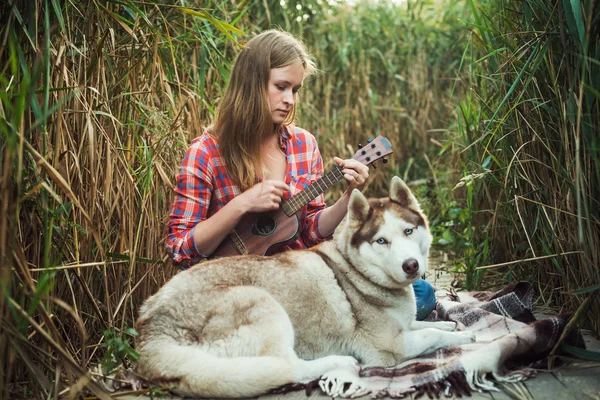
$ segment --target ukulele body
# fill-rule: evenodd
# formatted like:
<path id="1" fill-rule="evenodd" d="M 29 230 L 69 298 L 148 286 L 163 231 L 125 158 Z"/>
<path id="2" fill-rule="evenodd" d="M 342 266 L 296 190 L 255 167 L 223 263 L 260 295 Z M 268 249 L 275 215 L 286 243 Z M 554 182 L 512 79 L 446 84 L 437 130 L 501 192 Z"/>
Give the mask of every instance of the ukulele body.
<path id="1" fill-rule="evenodd" d="M 212 254 L 210 258 L 229 256 L 248 254 L 263 255 L 270 255 L 280 247 L 290 242 L 299 236 L 299 219 L 297 215 L 288 216 L 280 209 L 274 211 L 265 213 L 249 213 L 245 215 L 236 226 L 233 231 L 219 246 Z"/>

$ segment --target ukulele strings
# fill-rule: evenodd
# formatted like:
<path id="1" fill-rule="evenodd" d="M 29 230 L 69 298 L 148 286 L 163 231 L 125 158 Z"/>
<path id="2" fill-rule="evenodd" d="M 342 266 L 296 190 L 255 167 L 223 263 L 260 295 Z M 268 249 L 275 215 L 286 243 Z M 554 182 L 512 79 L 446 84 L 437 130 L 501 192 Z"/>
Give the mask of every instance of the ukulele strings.
<path id="1" fill-rule="evenodd" d="M 337 165 L 334 169 L 325 175 L 320 179 L 314 182 L 300 192 L 293 196 L 282 204 L 281 208 L 285 213 L 286 215 L 290 216 L 299 211 L 302 207 L 332 186 L 343 178 L 342 169 Z"/>

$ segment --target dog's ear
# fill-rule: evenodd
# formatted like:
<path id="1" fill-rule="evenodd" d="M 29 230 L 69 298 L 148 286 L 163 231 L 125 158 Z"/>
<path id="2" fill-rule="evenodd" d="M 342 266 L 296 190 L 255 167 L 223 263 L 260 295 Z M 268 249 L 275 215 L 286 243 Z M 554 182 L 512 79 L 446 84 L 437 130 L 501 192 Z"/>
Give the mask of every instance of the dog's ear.
<path id="1" fill-rule="evenodd" d="M 350 196 L 348 208 L 348 215 L 349 221 L 351 225 L 362 224 L 367 220 L 369 213 L 370 206 L 367 199 L 364 196 L 358 189 L 354 189 Z"/>
<path id="2" fill-rule="evenodd" d="M 389 196 L 392 201 L 399 203 L 402 207 L 411 209 L 417 211 L 421 212 L 420 206 L 417 200 L 403 180 L 396 176 L 393 176 L 391 183 L 390 194 Z"/>

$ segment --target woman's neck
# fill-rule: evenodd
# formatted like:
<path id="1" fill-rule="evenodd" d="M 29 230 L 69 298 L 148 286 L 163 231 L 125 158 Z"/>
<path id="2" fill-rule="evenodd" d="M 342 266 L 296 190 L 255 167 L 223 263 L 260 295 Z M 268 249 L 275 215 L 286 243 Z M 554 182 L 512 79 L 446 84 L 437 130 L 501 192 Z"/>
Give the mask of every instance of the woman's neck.
<path id="1" fill-rule="evenodd" d="M 282 125 L 280 124 L 273 124 L 273 134 L 275 135 L 279 135 L 282 129 Z"/>
<path id="2" fill-rule="evenodd" d="M 275 134 L 270 137 L 262 144 L 261 155 L 264 179 L 269 179 L 284 180 L 287 167 L 287 157 L 284 151 L 280 148 L 279 134 Z"/>

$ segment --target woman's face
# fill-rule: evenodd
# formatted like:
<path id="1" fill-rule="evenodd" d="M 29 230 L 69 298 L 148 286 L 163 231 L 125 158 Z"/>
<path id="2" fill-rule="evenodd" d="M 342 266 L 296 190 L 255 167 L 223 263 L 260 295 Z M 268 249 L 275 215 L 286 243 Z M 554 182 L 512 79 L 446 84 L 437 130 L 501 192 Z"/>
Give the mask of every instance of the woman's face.
<path id="1" fill-rule="evenodd" d="M 304 76 L 304 67 L 301 65 L 289 65 L 284 67 L 271 69 L 270 71 L 268 87 L 268 97 L 272 119 L 275 124 L 281 124 L 292 109 L 297 97 L 297 91 L 301 88 Z"/>

